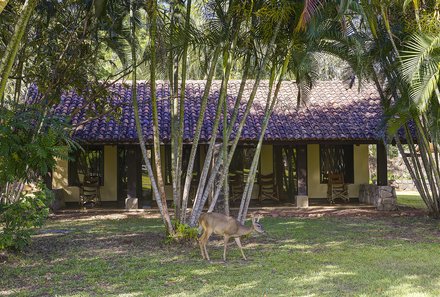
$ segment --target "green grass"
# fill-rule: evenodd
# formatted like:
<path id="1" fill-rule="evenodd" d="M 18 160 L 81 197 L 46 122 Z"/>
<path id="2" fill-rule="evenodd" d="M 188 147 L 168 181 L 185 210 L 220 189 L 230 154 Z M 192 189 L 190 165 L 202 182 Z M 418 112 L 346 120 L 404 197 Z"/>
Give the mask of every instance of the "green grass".
<path id="1" fill-rule="evenodd" d="M 354 217 L 288 218 L 263 218 L 262 223 L 267 231 L 267 235 L 255 235 L 241 239 L 249 261 L 242 260 L 238 249 L 232 241 L 228 251 L 228 263 L 221 263 L 222 243 L 217 237 L 210 241 L 208 248 L 213 263 L 202 261 L 197 244 L 179 245 L 164 245 L 163 228 L 160 220 L 120 214 L 102 218 L 53 220 L 43 229 L 44 233 L 35 236 L 32 245 L 22 255 L 8 255 L 8 260 L 3 264 L 0 256 L 0 295 L 23 296 L 286 296 L 440 296 L 439 222 L 426 217 L 396 217 L 376 218 Z M 56 233 L 52 230 L 69 230 L 67 234 Z"/>
<path id="2" fill-rule="evenodd" d="M 404 192 L 397 192 L 397 201 L 399 205 L 411 207 L 419 209 L 424 209 L 426 210 L 427 208 L 425 204 L 420 196 L 418 192 L 410 191 L 412 192 L 408 192 L 402 191 Z"/>

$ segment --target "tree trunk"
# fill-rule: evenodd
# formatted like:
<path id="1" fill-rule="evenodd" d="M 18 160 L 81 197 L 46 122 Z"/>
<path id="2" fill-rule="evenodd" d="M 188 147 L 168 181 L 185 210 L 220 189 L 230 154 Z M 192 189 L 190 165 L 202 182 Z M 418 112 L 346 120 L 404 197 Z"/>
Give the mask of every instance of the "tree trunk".
<path id="1" fill-rule="evenodd" d="M 158 190 L 161 202 L 167 225 L 167 231 L 170 235 L 174 233 L 173 226 L 169 218 L 167 203 L 162 172 L 160 149 L 160 141 L 159 128 L 157 104 L 156 83 L 156 48 L 157 26 L 157 0 L 154 0 L 149 3 L 150 17 L 151 22 L 150 29 L 150 43 L 151 56 L 150 67 L 150 78 L 151 98 L 153 122 L 153 145 L 154 151 Z"/>
<path id="2" fill-rule="evenodd" d="M 183 139 L 184 129 L 184 108 L 186 89 L 187 68 L 188 50 L 188 39 L 186 34 L 184 38 L 182 60 L 181 83 L 180 95 L 179 110 L 179 119 L 177 145 L 177 154 L 175 164 L 176 168 L 175 169 L 176 174 L 175 189 L 172 190 L 178 198 L 176 202 L 176 217 L 179 222 L 180 215 L 186 216 L 186 209 L 182 209 L 181 213 L 182 192 L 181 190 L 182 178 L 181 174 L 182 170 Z M 189 32 L 190 27 L 191 15 L 191 9 L 192 1 L 188 0 L 187 3 L 185 21 L 185 32 Z"/>
<path id="3" fill-rule="evenodd" d="M 0 15 L 8 3 L 10 1 L 8 0 L 0 0 Z"/>
<path id="4" fill-rule="evenodd" d="M 227 100 L 225 100 L 224 109 L 224 113 L 223 118 L 224 116 L 223 127 L 223 144 L 221 152 L 221 154 L 223 154 L 222 158 L 223 160 L 227 160 L 228 152 L 229 134 L 228 136 L 228 124 L 227 120 L 228 116 L 228 104 Z M 229 216 L 229 191 L 228 174 L 228 170 L 226 170 L 226 174 L 224 179 L 223 186 L 220 183 L 218 186 L 223 188 L 223 202 L 224 214 L 228 216 Z M 226 169 L 224 163 L 223 165 L 224 169 Z M 233 125 L 232 121 L 231 123 L 231 127 Z M 218 180 L 221 181 L 221 179 Z"/>
<path id="5" fill-rule="evenodd" d="M 267 128 L 273 109 L 276 103 L 278 94 L 281 87 L 282 81 L 287 70 L 290 60 L 291 56 L 291 52 L 293 45 L 293 40 L 287 52 L 283 65 L 277 79 L 278 80 L 276 88 L 272 98 L 269 91 L 266 109 L 262 126 L 259 140 L 248 177 L 244 193 L 242 199 L 239 212 L 238 219 L 242 224 L 245 221 L 251 197 L 253 187 L 260 154 L 262 145 L 264 138 L 265 132 Z"/>
<path id="6" fill-rule="evenodd" d="M 183 194 L 182 199 L 181 216 L 181 223 L 185 223 L 186 219 L 186 212 L 190 189 L 193 176 L 194 163 L 202 129 L 203 127 L 204 118 L 207 107 L 208 99 L 216 67 L 216 62 L 221 52 L 221 47 L 217 46 L 214 52 L 213 57 L 208 76 L 205 86 L 204 92 L 202 97 L 200 113 L 198 119 L 194 136 L 187 168 Z"/>
<path id="7" fill-rule="evenodd" d="M 201 175 L 200 180 L 191 215 L 190 223 L 191 227 L 195 225 L 197 215 L 203 208 L 206 199 L 203 199 L 204 193 L 206 191 L 205 187 L 209 169 L 211 162 L 218 132 L 218 130 L 222 113 L 223 105 L 226 98 L 228 81 L 229 81 L 230 73 L 232 66 L 233 55 L 229 51 L 234 51 L 237 39 L 237 35 L 235 35 L 231 45 L 227 46 L 224 50 L 223 55 L 223 61 L 226 61 L 227 66 L 224 66 L 224 73 L 221 86 L 216 112 L 216 116 L 214 121 L 212 133 L 203 169 Z M 215 163 L 220 164 L 221 162 L 222 154 L 219 154 L 219 160 Z"/>
<path id="8" fill-rule="evenodd" d="M 146 146 L 142 132 L 137 99 L 137 79 L 136 46 L 135 38 L 134 11 L 134 0 L 130 0 L 130 18 L 131 36 L 132 40 L 131 45 L 131 52 L 133 68 L 132 75 L 132 85 L 131 89 L 132 93 L 131 95 L 134 112 L 137 134 L 144 162 L 147 168 L 147 171 L 151 181 L 153 192 L 155 198 L 160 212 L 166 228 L 168 233 L 173 234 L 173 228 L 168 212 L 167 208 L 164 208 L 162 202 L 160 198 L 160 193 L 156 181 L 152 167 L 147 153 Z"/>
<path id="9" fill-rule="evenodd" d="M 228 158 L 225 165 L 224 169 L 221 174 L 220 180 L 223 180 L 227 174 L 236 148 L 238 144 L 242 131 L 246 122 L 246 119 L 249 113 L 256 95 L 264 68 L 265 67 L 270 53 L 270 49 L 273 47 L 281 25 L 281 21 L 279 21 L 276 26 L 271 40 L 264 53 L 262 63 L 260 64 L 250 97 L 246 105 L 246 109 L 240 122 L 237 134 L 229 151 Z M 213 210 L 220 192 L 218 188 L 215 193 L 212 201 L 208 211 L 209 212 Z M 245 75 L 240 87 L 240 91 L 238 97 L 241 98 L 244 87 L 246 81 L 247 69 L 245 69 Z M 233 122 L 231 121 L 228 132 L 228 139 L 233 131 Z M 214 178 L 211 177 L 207 187 L 209 189 L 213 186 Z M 219 168 L 219 165 L 216 170 L 211 174 L 215 176 Z M 200 216 L 201 209 L 198 214 Z"/>
<path id="10" fill-rule="evenodd" d="M 25 32 L 28 22 L 33 11 L 39 0 L 26 0 L 23 6 L 19 17 L 15 26 L 14 32 L 7 46 L 4 54 L 0 64 L 0 73 L 1 77 L 0 84 L 0 95 L 1 101 L 0 108 L 4 104 L 3 100 L 7 81 L 10 73 L 22 38 Z M 0 11 L 1 13 L 2 7 Z"/>
<path id="11" fill-rule="evenodd" d="M 178 121 L 177 111 L 178 87 L 178 55 L 171 44 L 169 49 L 168 58 L 168 71 L 170 95 L 170 102 L 171 124 L 171 172 L 173 187 L 173 199 L 175 210 L 176 217 L 178 217 L 177 207 L 179 198 L 178 195 L 180 194 L 175 191 L 177 187 L 176 181 L 177 181 L 176 163 L 177 161 L 177 142 L 178 136 L 180 132 L 177 128 L 176 122 Z M 170 8 L 171 12 L 170 23 L 170 43 L 172 44 L 174 39 L 175 29 L 175 15 L 176 11 L 175 5 L 175 1 L 170 1 Z"/>

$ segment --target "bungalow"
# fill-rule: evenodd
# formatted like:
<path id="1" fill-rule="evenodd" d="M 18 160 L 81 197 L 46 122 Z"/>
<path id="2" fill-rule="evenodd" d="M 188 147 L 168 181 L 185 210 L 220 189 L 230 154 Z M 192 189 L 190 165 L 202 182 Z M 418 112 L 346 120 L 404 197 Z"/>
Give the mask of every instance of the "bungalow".
<path id="1" fill-rule="evenodd" d="M 329 174 L 336 172 L 341 175 L 350 198 L 359 198 L 361 185 L 369 184 L 370 178 L 368 145 L 377 145 L 377 184 L 387 186 L 386 150 L 383 142 L 384 132 L 381 128 L 382 110 L 379 97 L 373 87 L 364 88 L 360 91 L 348 88 L 340 82 L 331 81 L 319 82 L 313 89 L 306 106 L 296 108 L 297 90 L 295 83 L 285 81 L 282 87 L 265 135 L 256 182 L 253 193 L 253 199 L 265 200 L 272 199 L 276 202 L 295 202 L 295 196 L 306 196 L 310 199 L 327 198 Z M 153 202 L 150 180 L 143 165 L 137 138 L 133 108 L 131 104 L 131 91 L 129 85 L 118 83 L 109 89 L 108 103 L 119 109 L 119 116 L 109 114 L 90 119 L 76 129 L 75 138 L 83 144 L 85 151 L 76 153 L 70 161 L 59 159 L 52 177 L 53 189 L 60 189 L 64 202 L 79 202 L 79 187 L 85 175 L 92 175 L 99 178 L 101 201 L 106 202 L 118 202 L 122 207 L 126 197 L 136 197 L 140 199 L 139 207 L 150 206 Z M 235 200 L 240 196 L 261 129 L 269 83 L 262 81 L 245 126 L 230 169 L 231 200 Z M 170 93 L 167 82 L 157 82 L 157 89 L 162 165 L 168 199 L 172 199 L 170 138 L 171 134 Z M 205 81 L 188 81 L 186 88 L 184 127 L 184 169 L 187 161 L 201 106 L 201 99 L 205 85 Z M 197 181 L 211 135 L 216 106 L 221 82 L 214 82 L 210 94 L 195 166 L 194 183 Z M 72 91 L 62 95 L 60 104 L 53 109 L 54 114 L 70 118 L 73 125 L 84 122 L 89 115 L 85 110 L 95 108 L 86 106 L 83 99 Z M 136 86 L 143 134 L 148 144 L 152 145 L 152 110 L 148 83 L 141 82 Z M 227 107 L 230 120 L 241 81 L 231 81 L 228 86 Z M 239 109 L 239 120 L 242 116 L 253 85 L 251 81 L 246 87 Z M 217 141 L 222 142 L 222 126 L 217 134 Z M 151 145 L 147 152 L 153 157 Z M 69 117 L 74 110 L 82 111 Z M 238 130 L 236 123 L 233 134 Z"/>

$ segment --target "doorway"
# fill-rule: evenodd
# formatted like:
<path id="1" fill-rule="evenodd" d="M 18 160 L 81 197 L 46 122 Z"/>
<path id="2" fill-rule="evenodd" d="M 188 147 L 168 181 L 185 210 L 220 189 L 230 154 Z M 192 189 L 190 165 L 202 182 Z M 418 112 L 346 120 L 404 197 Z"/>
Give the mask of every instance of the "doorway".
<path id="1" fill-rule="evenodd" d="M 118 146 L 117 154 L 118 182 L 117 189 L 118 187 L 118 202 L 119 206 L 124 207 L 125 205 L 125 199 L 130 196 L 138 198 L 138 208 L 149 208 L 152 204 L 152 191 L 151 180 L 147 172 L 144 160 L 141 154 L 141 151 L 138 145 L 124 145 L 122 146 Z M 152 153 L 151 149 L 147 149 L 147 154 L 151 162 Z"/>
<path id="2" fill-rule="evenodd" d="M 278 193 L 280 200 L 289 201 L 294 201 L 295 197 L 298 192 L 298 186 L 297 163 L 297 151 L 295 145 L 274 145 L 274 151 L 275 176 Z"/>

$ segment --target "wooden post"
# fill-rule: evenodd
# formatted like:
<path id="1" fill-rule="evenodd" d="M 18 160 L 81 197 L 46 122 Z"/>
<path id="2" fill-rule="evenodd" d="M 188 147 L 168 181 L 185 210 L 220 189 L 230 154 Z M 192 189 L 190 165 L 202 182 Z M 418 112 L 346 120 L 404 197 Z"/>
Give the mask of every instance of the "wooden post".
<path id="1" fill-rule="evenodd" d="M 307 177 L 307 145 L 301 145 L 296 147 L 296 154 L 297 169 L 298 189 L 298 196 L 307 196 L 308 194 Z"/>
<path id="2" fill-rule="evenodd" d="M 388 185 L 387 172 L 387 155 L 386 146 L 383 142 L 379 142 L 377 145 L 377 185 L 380 186 L 386 186 Z"/>

